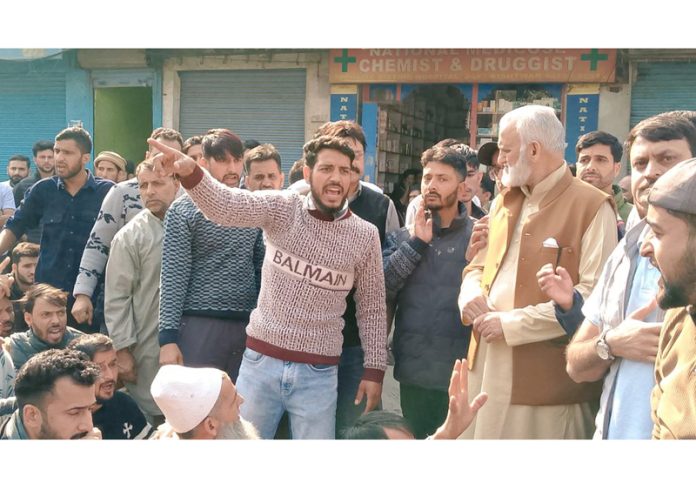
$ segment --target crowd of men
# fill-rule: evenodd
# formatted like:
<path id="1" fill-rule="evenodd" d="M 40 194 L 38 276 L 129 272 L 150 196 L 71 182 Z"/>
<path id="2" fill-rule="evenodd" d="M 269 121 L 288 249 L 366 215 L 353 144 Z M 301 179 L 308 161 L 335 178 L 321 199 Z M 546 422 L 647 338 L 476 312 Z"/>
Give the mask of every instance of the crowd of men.
<path id="1" fill-rule="evenodd" d="M 696 112 L 675 111 L 651 117 L 634 126 L 624 144 L 602 130 L 582 135 L 576 144 L 577 162 L 565 162 L 565 130 L 552 109 L 531 105 L 508 112 L 500 121 L 498 139 L 476 150 L 456 139 L 444 139 L 422 153 L 421 168 L 405 172 L 390 197 L 363 177 L 366 140 L 361 126 L 349 120 L 321 125 L 290 172 L 287 190 L 279 153 L 272 144 L 242 140 L 230 129 L 216 129 L 185 139 L 174 129 L 159 128 L 152 132 L 144 159 L 136 166 L 114 151 L 99 152 L 90 171 L 92 136 L 80 127 L 67 127 L 51 141 L 38 141 L 32 149 L 35 172 L 28 157 L 13 155 L 7 165 L 8 181 L 1 183 L 2 217 L 0 284 L 0 439 L 380 439 L 407 438 L 426 439 L 655 439 L 696 437 L 696 400 L 692 373 L 696 350 Z M 380 409 L 388 356 L 392 356 L 403 416 Z M 631 174 L 616 184 L 624 151 Z"/>

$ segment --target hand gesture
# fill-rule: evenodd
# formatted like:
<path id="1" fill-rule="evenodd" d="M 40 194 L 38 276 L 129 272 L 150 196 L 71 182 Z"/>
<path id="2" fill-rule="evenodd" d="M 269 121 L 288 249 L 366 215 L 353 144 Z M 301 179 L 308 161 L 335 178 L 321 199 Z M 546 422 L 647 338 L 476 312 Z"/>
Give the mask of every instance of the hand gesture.
<path id="1" fill-rule="evenodd" d="M 619 357 L 641 362 L 655 363 L 656 358 L 662 322 L 644 322 L 645 318 L 657 307 L 657 302 L 654 298 L 650 303 L 636 310 L 620 324 L 606 334 L 605 339 L 613 355 Z"/>
<path id="2" fill-rule="evenodd" d="M 382 390 L 382 384 L 374 381 L 362 380 L 359 385 L 354 404 L 359 405 L 366 394 L 367 400 L 365 409 L 363 413 L 364 414 L 369 412 L 376 408 L 380 401 Z"/>
<path id="3" fill-rule="evenodd" d="M 468 428 L 480 408 L 486 403 L 488 396 L 486 393 L 479 393 L 469 405 L 468 399 L 468 365 L 466 359 L 456 360 L 452 374 L 448 390 L 449 398 L 449 405 L 447 417 L 444 423 L 436 432 L 433 436 L 433 439 L 456 439 Z"/>
<path id="4" fill-rule="evenodd" d="M 474 224 L 472 234 L 466 251 L 465 258 L 470 263 L 479 251 L 487 246 L 488 242 L 489 226 L 489 215 L 486 215 Z"/>
<path id="5" fill-rule="evenodd" d="M 537 273 L 537 278 L 540 289 L 554 302 L 562 308 L 566 312 L 572 308 L 573 302 L 573 281 L 565 268 L 559 266 L 554 270 L 553 265 L 549 263 L 543 266 Z"/>
<path id="6" fill-rule="evenodd" d="M 189 175 L 193 172 L 197 165 L 196 161 L 179 151 L 163 144 L 156 140 L 149 138 L 147 141 L 150 145 L 160 151 L 156 156 L 152 158 L 154 163 L 156 172 L 161 176 L 166 176 L 175 174 L 181 177 L 185 177 Z"/>
<path id="7" fill-rule="evenodd" d="M 75 302 L 71 311 L 73 316 L 77 322 L 82 324 L 86 323 L 91 325 L 93 318 L 93 306 L 90 297 L 86 295 L 82 294 L 75 295 Z"/>
<path id="8" fill-rule="evenodd" d="M 183 356 L 181 352 L 176 343 L 170 343 L 160 347 L 160 357 L 159 361 L 160 365 L 174 364 L 183 365 Z"/>
<path id="9" fill-rule="evenodd" d="M 478 317 L 474 322 L 473 327 L 474 331 L 477 331 L 483 339 L 490 343 L 499 340 L 504 339 L 504 334 L 500 318 L 500 314 L 497 312 L 490 312 Z"/>
<path id="10" fill-rule="evenodd" d="M 433 225 L 431 217 L 426 217 L 425 205 L 425 201 L 421 200 L 416 212 L 412 235 L 414 235 L 426 243 L 431 243 L 433 236 Z"/>
<path id="11" fill-rule="evenodd" d="M 125 382 L 137 383 L 137 371 L 134 358 L 128 347 L 117 351 L 116 353 L 117 357 L 118 373 L 119 379 Z"/>
<path id="12" fill-rule="evenodd" d="M 463 306 L 461 314 L 462 322 L 465 325 L 472 325 L 477 318 L 486 313 L 492 311 L 488 304 L 486 297 L 482 295 L 478 295 L 466 302 Z"/>

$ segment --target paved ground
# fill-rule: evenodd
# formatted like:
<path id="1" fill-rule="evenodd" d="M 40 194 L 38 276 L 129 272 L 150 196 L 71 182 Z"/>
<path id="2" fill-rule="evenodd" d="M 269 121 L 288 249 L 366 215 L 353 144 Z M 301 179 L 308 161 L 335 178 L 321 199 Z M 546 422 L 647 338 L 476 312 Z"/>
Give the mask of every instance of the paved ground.
<path id="1" fill-rule="evenodd" d="M 399 383 L 393 379 L 393 366 L 388 366 L 385 375 L 382 397 L 383 408 L 386 410 L 394 411 L 401 414 L 399 394 Z"/>

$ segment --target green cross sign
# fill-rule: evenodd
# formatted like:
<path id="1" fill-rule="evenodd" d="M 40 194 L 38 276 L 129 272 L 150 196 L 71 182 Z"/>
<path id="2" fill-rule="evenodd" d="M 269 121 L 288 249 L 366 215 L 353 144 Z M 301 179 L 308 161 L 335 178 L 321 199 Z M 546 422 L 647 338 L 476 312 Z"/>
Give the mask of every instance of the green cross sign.
<path id="1" fill-rule="evenodd" d="M 596 71 L 597 67 L 598 61 L 603 61 L 608 60 L 608 54 L 599 54 L 599 50 L 595 49 L 591 49 L 589 53 L 585 53 L 581 55 L 581 60 L 590 62 L 590 71 Z"/>
<path id="2" fill-rule="evenodd" d="M 356 58 L 354 57 L 348 56 L 348 49 L 342 49 L 342 56 L 334 58 L 334 62 L 342 64 L 342 73 L 346 73 L 348 70 L 348 65 L 351 63 L 356 63 Z"/>

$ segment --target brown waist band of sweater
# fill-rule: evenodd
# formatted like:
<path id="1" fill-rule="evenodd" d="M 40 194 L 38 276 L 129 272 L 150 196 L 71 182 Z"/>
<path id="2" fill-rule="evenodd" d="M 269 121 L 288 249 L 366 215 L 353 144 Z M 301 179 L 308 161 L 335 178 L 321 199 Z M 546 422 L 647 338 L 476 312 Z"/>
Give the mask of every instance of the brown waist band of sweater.
<path id="1" fill-rule="evenodd" d="M 279 347 L 249 336 L 246 342 L 247 347 L 269 357 L 285 361 L 309 364 L 317 364 L 338 365 L 340 360 L 340 356 L 327 356 L 290 350 Z M 384 371 L 377 369 L 365 368 L 362 379 L 375 382 L 382 383 L 384 376 Z"/>

